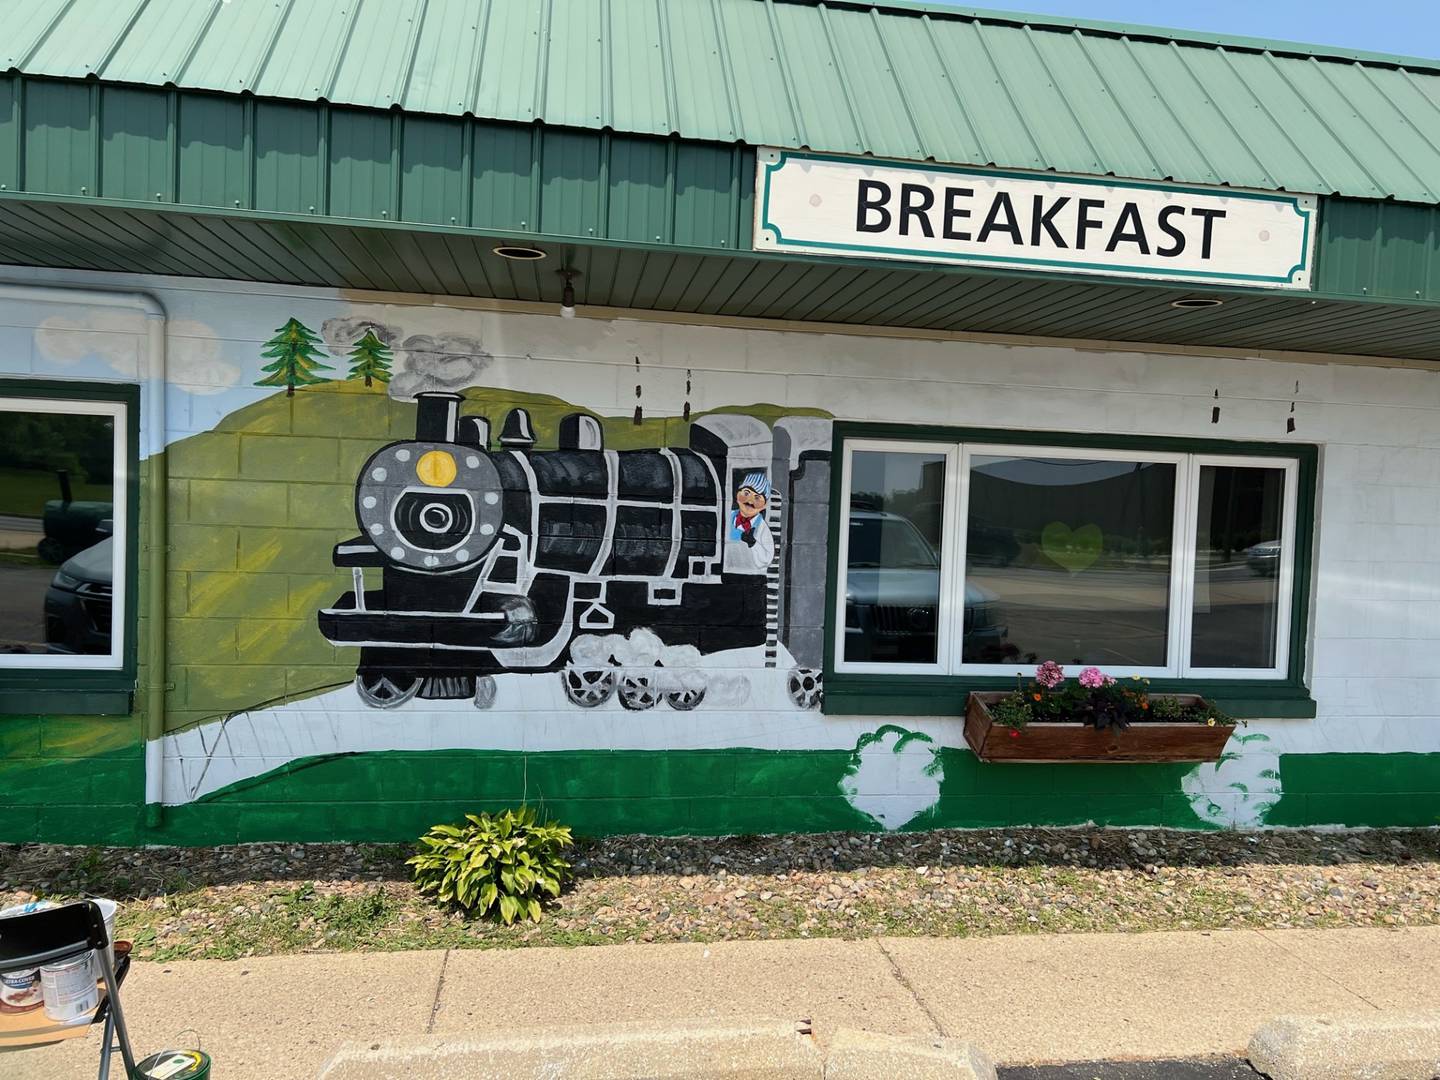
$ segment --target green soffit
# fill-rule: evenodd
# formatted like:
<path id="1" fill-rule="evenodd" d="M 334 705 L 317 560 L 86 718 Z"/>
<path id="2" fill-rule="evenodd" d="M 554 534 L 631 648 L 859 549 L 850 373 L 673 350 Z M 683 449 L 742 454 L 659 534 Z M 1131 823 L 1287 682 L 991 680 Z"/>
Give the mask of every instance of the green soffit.
<path id="1" fill-rule="evenodd" d="M 1440 203 L 1440 63 L 1278 43 L 920 5 L 796 0 L 3 0 L 4 67 L 23 75 L 245 94 L 263 98 L 619 132 L 725 144 L 770 145 L 911 159 L 1298 191 L 1425 203 Z"/>

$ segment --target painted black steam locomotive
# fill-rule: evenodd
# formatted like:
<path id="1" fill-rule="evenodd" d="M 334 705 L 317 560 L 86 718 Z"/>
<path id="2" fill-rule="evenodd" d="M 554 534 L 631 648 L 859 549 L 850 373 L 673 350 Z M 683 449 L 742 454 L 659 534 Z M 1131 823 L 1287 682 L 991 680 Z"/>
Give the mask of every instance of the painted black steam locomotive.
<path id="1" fill-rule="evenodd" d="M 334 564 L 352 569 L 355 588 L 319 614 L 320 630 L 334 644 L 361 647 L 356 687 L 367 705 L 393 707 L 415 698 L 472 698 L 482 707 L 494 699 L 494 674 L 506 671 L 561 671 L 566 696 L 577 705 L 599 705 L 617 692 L 626 708 L 647 708 L 662 700 L 677 709 L 694 708 L 706 693 L 703 681 L 668 682 L 657 672 L 627 670 L 618 660 L 571 657 L 576 639 L 650 632 L 665 646 L 689 646 L 703 654 L 774 642 L 774 567 L 731 537 L 731 496 L 740 478 L 771 467 L 772 437 L 767 425 L 747 416 L 711 415 L 693 422 L 689 447 L 615 451 L 604 449 L 601 424 L 593 417 L 576 413 L 561 420 L 557 450 L 536 450 L 530 414 L 521 407 L 508 412 L 494 450 L 488 419 L 459 414 L 462 396 L 449 393 L 421 393 L 415 439 L 386 445 L 369 458 L 356 481 L 355 504 L 361 535 L 334 547 Z M 365 568 L 381 569 L 379 588 L 366 587 Z"/>

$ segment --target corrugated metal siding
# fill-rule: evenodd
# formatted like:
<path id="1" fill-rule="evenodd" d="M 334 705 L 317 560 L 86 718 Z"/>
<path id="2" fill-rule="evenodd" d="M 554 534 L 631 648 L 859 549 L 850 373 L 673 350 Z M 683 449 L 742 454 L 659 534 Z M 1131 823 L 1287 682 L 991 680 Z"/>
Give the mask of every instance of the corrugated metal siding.
<path id="1" fill-rule="evenodd" d="M 101 115 L 101 161 L 100 192 L 104 197 L 148 201 L 172 199 L 173 173 L 167 139 L 168 133 L 167 101 L 164 92 L 145 89 L 112 89 L 106 95 L 108 107 Z"/>
<path id="2" fill-rule="evenodd" d="M 275 3 L 210 0 L 0 0 L 6 66 L 25 74 L 195 88 L 420 113 L 530 122 L 728 143 L 769 144 L 894 157 L 1436 202 L 1440 195 L 1440 63 L 1360 62 L 1327 50 L 1307 55 L 1300 47 L 1159 38 L 1155 33 L 994 14 L 874 7 L 852 0 L 407 0 L 285 0 Z"/>
<path id="3" fill-rule="evenodd" d="M 754 153 L 739 147 L 572 128 L 512 124 L 183 91 L 0 76 L 0 191 L 444 226 L 733 250 L 749 244 Z"/>
<path id="4" fill-rule="evenodd" d="M 96 132 L 92 126 L 91 87 L 81 84 L 50 83 L 33 87 L 24 104 L 23 162 L 26 185 L 70 195 L 97 195 L 98 165 Z"/>
<path id="5" fill-rule="evenodd" d="M 402 149 L 401 201 L 400 220 L 445 225 L 469 225 L 465 196 L 465 145 L 467 125 L 453 120 L 437 118 L 407 117 L 404 122 Z"/>
<path id="6" fill-rule="evenodd" d="M 755 151 L 738 146 L 538 125 L 522 125 L 156 89 L 0 77 L 0 191 L 9 196 L 49 196 L 292 215 L 358 222 L 465 228 L 500 236 L 533 236 L 546 245 L 569 239 L 742 252 L 750 247 Z M 1315 292 L 1320 296 L 1440 302 L 1440 207 L 1327 197 L 1322 201 Z M 933 303 L 933 317 L 947 317 L 953 296 L 928 276 L 925 292 L 870 297 L 864 317 L 887 321 L 918 304 Z M 810 319 L 852 316 L 849 298 L 835 303 L 830 291 L 859 278 L 829 261 L 800 287 L 815 288 Z M 684 297 L 701 288 L 710 304 L 723 294 L 724 268 L 695 264 L 696 281 L 666 278 L 656 295 Z M 377 257 L 393 262 L 393 253 L 351 247 L 329 257 L 360 262 L 354 272 L 383 278 L 385 266 L 362 270 Z M 244 251 L 230 253 L 241 277 L 253 276 Z M 73 242 L 62 230 L 48 242 L 63 247 Z"/>
<path id="7" fill-rule="evenodd" d="M 248 207 L 250 199 L 249 149 L 246 117 L 248 112 L 253 114 L 254 103 L 208 95 L 178 95 L 178 201 L 185 204 L 236 207 Z"/>
<path id="8" fill-rule="evenodd" d="M 1319 237 L 1321 256 L 1317 264 L 1316 288 L 1322 291 L 1393 299 L 1440 301 L 1440 208 L 1355 200 L 1328 199 L 1324 204 Z"/>

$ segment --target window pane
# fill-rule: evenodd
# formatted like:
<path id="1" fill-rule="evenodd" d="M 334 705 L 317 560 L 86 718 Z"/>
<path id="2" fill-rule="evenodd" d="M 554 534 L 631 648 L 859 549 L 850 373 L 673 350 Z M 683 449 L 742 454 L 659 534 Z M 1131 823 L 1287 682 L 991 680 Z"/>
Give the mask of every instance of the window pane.
<path id="1" fill-rule="evenodd" d="M 969 485 L 963 661 L 978 664 L 1031 664 L 1051 658 L 1062 663 L 1094 664 L 1119 670 L 1166 666 L 1176 466 L 1156 462 L 975 455 L 972 459 Z"/>
<path id="2" fill-rule="evenodd" d="M 1272 668 L 1276 665 L 1277 631 L 1285 471 L 1281 469 L 1206 465 L 1200 469 L 1191 665 L 1203 668 Z"/>
<path id="3" fill-rule="evenodd" d="M 111 650 L 113 549 L 110 534 L 114 501 L 113 418 L 105 416 L 0 410 L 0 652 L 108 654 Z"/>
<path id="4" fill-rule="evenodd" d="M 939 453 L 857 450 L 852 454 L 846 578 L 846 624 L 843 653 L 845 661 L 932 664 L 937 663 L 946 457 Z"/>

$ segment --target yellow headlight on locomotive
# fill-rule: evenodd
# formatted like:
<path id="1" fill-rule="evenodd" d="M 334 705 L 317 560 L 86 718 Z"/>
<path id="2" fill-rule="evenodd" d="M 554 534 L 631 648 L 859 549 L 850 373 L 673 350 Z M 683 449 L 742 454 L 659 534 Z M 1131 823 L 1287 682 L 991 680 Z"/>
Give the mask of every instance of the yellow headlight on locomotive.
<path id="1" fill-rule="evenodd" d="M 447 451 L 437 449 L 429 451 L 421 455 L 416 464 L 416 475 L 421 482 L 430 487 L 448 487 L 455 479 L 458 473 L 456 462 L 452 454 Z"/>

